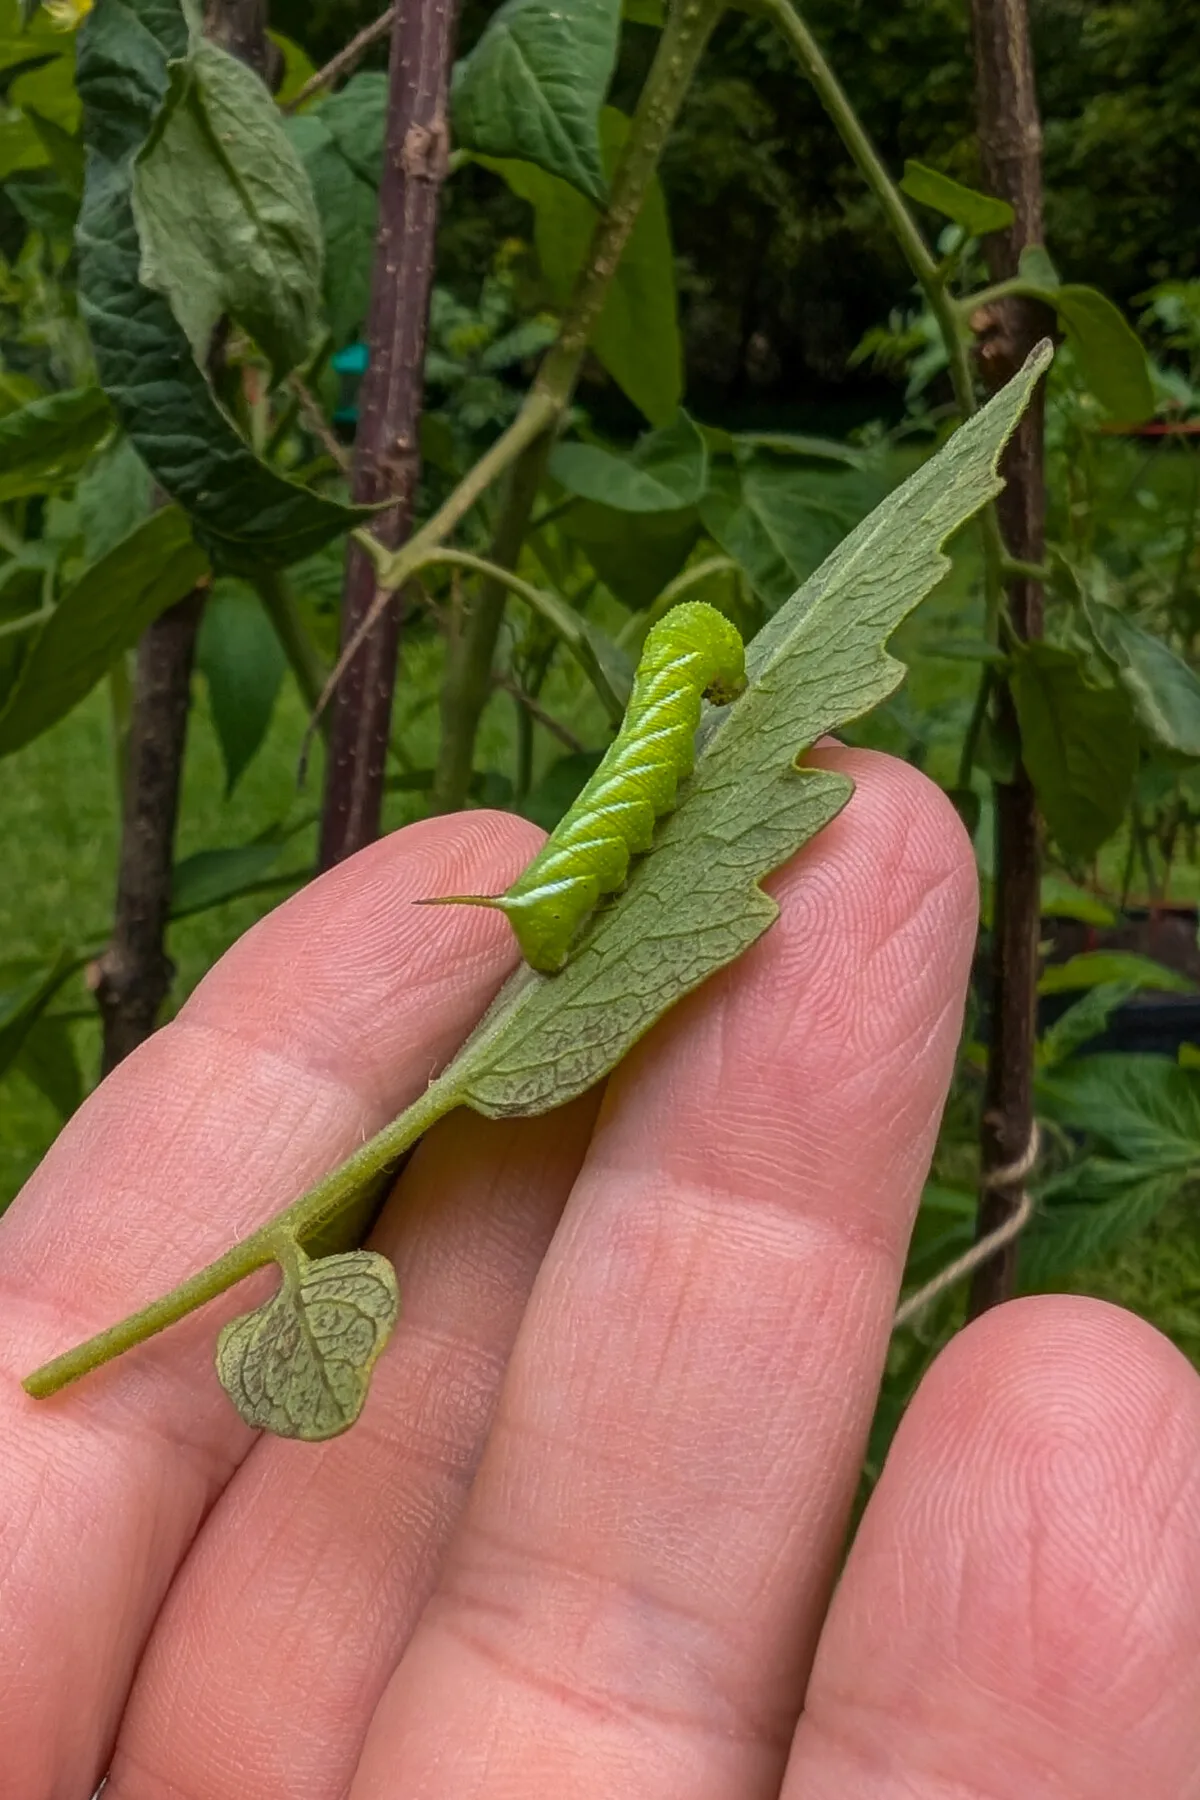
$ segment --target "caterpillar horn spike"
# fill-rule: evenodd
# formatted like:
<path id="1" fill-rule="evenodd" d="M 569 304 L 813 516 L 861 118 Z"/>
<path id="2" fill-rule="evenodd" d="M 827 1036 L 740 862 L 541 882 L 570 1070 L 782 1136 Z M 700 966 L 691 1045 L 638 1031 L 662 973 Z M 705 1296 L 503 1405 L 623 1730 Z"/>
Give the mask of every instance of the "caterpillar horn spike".
<path id="1" fill-rule="evenodd" d="M 655 821 L 675 808 L 677 784 L 691 773 L 703 699 L 729 705 L 746 686 L 744 645 L 735 627 L 718 610 L 702 602 L 685 602 L 672 609 L 647 634 L 625 719 L 604 758 L 534 859 L 504 894 L 495 896 L 442 896 L 416 903 L 482 905 L 502 910 L 509 919 L 526 962 L 543 973 L 555 973 L 566 964 L 574 936 L 602 897 L 624 885 L 631 857 L 651 850 Z"/>

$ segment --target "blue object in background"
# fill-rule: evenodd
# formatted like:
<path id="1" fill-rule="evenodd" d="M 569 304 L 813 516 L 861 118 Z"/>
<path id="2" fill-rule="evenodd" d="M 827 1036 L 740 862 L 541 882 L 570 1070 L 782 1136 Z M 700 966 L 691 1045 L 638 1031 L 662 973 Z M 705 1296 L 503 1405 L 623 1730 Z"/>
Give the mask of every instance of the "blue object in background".
<path id="1" fill-rule="evenodd" d="M 347 346 L 333 355 L 331 362 L 334 371 L 342 378 L 338 404 L 333 415 L 335 424 L 357 425 L 359 413 L 357 398 L 358 387 L 369 365 L 369 349 L 365 343 L 357 342 Z"/>

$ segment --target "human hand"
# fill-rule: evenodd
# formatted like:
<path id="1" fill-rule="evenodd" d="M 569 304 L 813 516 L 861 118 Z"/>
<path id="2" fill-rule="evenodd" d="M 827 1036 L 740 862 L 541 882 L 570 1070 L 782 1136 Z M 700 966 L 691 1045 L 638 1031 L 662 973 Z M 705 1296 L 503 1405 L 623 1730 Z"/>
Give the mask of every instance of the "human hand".
<path id="1" fill-rule="evenodd" d="M 217 1327 L 270 1291 L 267 1273 L 49 1402 L 25 1397 L 19 1376 L 168 1287 L 266 1218 L 408 1103 L 457 1046 L 516 959 L 509 929 L 496 914 L 408 907 L 419 894 L 501 889 L 534 849 L 532 829 L 499 814 L 437 819 L 382 842 L 304 891 L 238 943 L 170 1024 L 118 1070 L 75 1118 L 1 1225 L 0 1800 L 85 1800 L 111 1762 L 106 1800 L 1043 1800 L 1195 1800 L 1200 1794 L 1200 1381 L 1172 1347 L 1129 1314 L 1081 1299 L 1028 1300 L 988 1314 L 943 1353 L 911 1407 L 829 1605 L 911 1226 L 951 1071 L 976 917 L 971 853 L 943 798 L 904 764 L 833 748 L 815 759 L 855 774 L 849 809 L 772 882 L 783 918 L 749 953 L 669 1014 L 596 1095 L 541 1119 L 497 1123 L 455 1113 L 432 1130 L 399 1180 L 373 1240 L 397 1261 L 403 1312 L 361 1420 L 347 1436 L 316 1446 L 255 1438 L 233 1414 L 211 1368 Z"/>

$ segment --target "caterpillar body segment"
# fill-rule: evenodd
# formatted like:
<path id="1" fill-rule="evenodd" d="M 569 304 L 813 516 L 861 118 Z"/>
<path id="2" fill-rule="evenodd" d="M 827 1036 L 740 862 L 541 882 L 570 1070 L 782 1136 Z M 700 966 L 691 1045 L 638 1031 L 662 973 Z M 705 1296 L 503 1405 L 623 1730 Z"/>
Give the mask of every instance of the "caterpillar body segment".
<path id="1" fill-rule="evenodd" d="M 691 773 L 703 698 L 717 705 L 729 704 L 745 687 L 744 645 L 734 625 L 705 603 L 685 602 L 672 609 L 647 634 L 623 725 L 599 766 L 531 863 L 503 894 L 492 896 L 447 896 L 423 903 L 487 905 L 507 915 L 527 963 L 549 974 L 564 967 L 575 932 L 603 897 L 624 885 L 631 857 L 651 849 L 656 819 L 675 808 L 678 783 Z"/>

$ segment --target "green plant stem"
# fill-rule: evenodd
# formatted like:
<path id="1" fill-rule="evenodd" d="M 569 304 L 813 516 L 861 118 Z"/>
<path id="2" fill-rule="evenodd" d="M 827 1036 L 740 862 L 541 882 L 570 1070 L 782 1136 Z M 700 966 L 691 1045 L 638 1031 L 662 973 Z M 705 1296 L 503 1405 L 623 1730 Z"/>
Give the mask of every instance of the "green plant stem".
<path id="1" fill-rule="evenodd" d="M 472 553 L 449 548 L 428 551 L 419 568 L 441 565 L 460 568 L 483 576 L 488 582 L 521 598 L 550 625 L 581 665 L 595 689 L 613 723 L 619 724 L 624 714 L 625 700 L 612 687 L 597 659 L 580 617 L 553 594 L 537 588 L 505 567 Z M 490 676 L 491 657 L 486 664 Z"/>
<path id="2" fill-rule="evenodd" d="M 981 673 L 971 714 L 961 750 L 957 780 L 957 785 L 961 790 L 970 787 L 973 768 L 994 685 L 994 671 L 986 664 Z"/>
<path id="3" fill-rule="evenodd" d="M 456 1092 L 444 1079 L 432 1083 L 420 1098 L 357 1153 L 277 1217 L 159 1299 L 40 1367 L 24 1379 L 23 1388 L 35 1398 L 45 1398 L 190 1314 L 270 1262 L 279 1262 L 291 1246 L 310 1240 L 357 1201 L 368 1184 L 391 1168 L 425 1130 L 458 1103 Z"/>
<path id="4" fill-rule="evenodd" d="M 473 771 L 478 727 L 492 690 L 492 672 L 512 569 L 518 560 L 548 458 L 551 439 L 545 433 L 526 448 L 509 473 L 503 505 L 490 548 L 489 570 L 467 615 L 461 634 L 452 642 L 440 699 L 441 732 L 431 800 L 436 813 L 456 812 L 465 804 Z"/>

